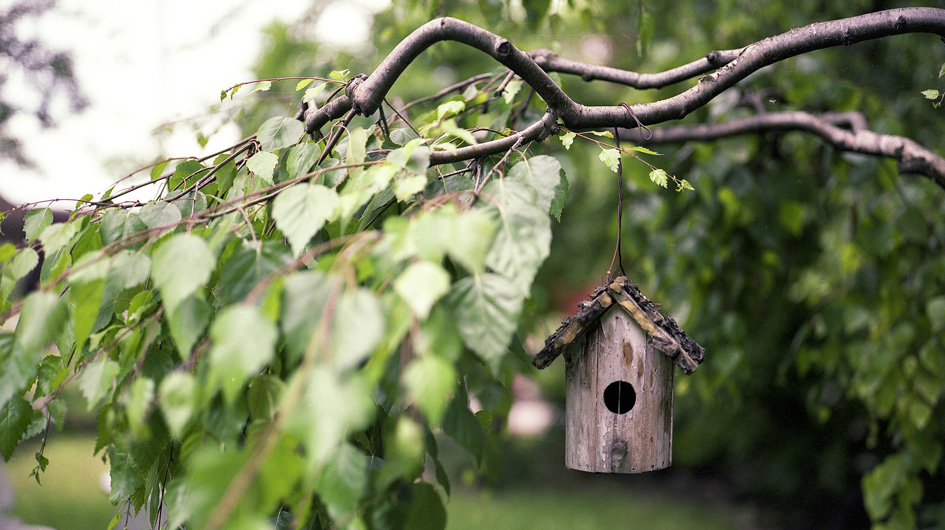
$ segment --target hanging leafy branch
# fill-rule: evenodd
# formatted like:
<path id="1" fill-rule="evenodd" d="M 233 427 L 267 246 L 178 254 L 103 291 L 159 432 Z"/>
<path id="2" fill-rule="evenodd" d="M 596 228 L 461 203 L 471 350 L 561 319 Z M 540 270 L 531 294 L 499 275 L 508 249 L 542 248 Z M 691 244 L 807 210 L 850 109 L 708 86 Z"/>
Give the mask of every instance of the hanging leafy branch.
<path id="1" fill-rule="evenodd" d="M 291 77 L 254 80 L 259 91 L 290 79 L 304 93 L 298 117 L 272 116 L 251 136 L 208 158 L 166 160 L 152 167 L 144 182 L 81 199 L 69 221 L 54 224 L 49 207 L 28 212 L 24 227 L 26 246 L 0 245 L 0 321 L 16 327 L 0 333 L 0 452 L 8 459 L 21 440 L 63 425 L 68 405 L 59 397 L 65 387 L 76 387 L 98 416 L 96 449 L 110 460 L 112 501 L 156 516 L 168 505 L 168 528 L 443 528 L 446 519 L 441 496 L 451 489 L 438 452 L 436 434 L 446 433 L 481 463 L 494 419 L 508 413 L 508 382 L 528 366 L 518 335 L 535 277 L 551 249 L 551 216 L 560 219 L 570 186 L 557 159 L 533 152 L 535 142 L 559 132 L 566 147 L 592 130 L 621 128 L 618 137 L 632 137 L 628 130 L 684 117 L 761 67 L 813 50 L 909 32 L 945 33 L 944 10 L 916 8 L 889 11 L 808 26 L 735 50 L 722 51 L 661 74 L 643 75 L 568 61 L 542 50 L 528 54 L 488 31 L 454 19 L 437 19 L 409 35 L 370 76 Z M 891 157 L 941 183 L 942 158 L 904 139 L 876 135 L 848 117 L 845 130 L 834 115 L 770 114 L 700 129 L 654 129 L 653 143 L 795 128 L 817 134 L 839 148 Z M 487 53 L 508 70 L 475 76 L 412 103 L 392 107 L 384 99 L 410 62 L 435 42 L 452 39 Z M 553 71 L 640 87 L 663 86 L 702 75 L 696 86 L 657 103 L 590 107 L 574 102 L 553 79 Z M 600 143 L 602 163 L 617 168 L 622 155 L 650 155 L 652 150 Z M 32 270 L 39 269 L 39 288 L 18 300 L 17 283 Z M 888 517 L 893 491 L 877 501 L 876 520 Z M 895 501 L 905 511 L 915 502 L 912 482 Z M 671 176 L 645 161 L 652 180 L 665 187 Z M 914 474 L 937 465 L 940 451 L 909 469 Z M 470 408 L 470 398 L 492 396 L 476 414 Z M 35 455 L 39 469 L 47 465 L 41 448 Z M 231 99 L 243 83 L 222 91 Z M 407 114 L 432 102 L 435 109 Z"/>

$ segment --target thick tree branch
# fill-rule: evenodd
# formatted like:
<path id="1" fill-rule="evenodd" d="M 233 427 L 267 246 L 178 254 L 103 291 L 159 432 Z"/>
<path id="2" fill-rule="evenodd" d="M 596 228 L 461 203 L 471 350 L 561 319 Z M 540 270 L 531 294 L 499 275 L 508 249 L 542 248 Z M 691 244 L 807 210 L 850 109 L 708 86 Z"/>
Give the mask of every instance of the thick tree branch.
<path id="1" fill-rule="evenodd" d="M 905 8 L 878 12 L 855 17 L 813 24 L 762 40 L 737 51 L 730 50 L 709 53 L 705 58 L 657 75 L 656 79 L 639 80 L 640 74 L 618 74 L 618 70 L 584 65 L 571 61 L 556 61 L 546 53 L 536 52 L 534 58 L 514 47 L 509 41 L 471 24 L 451 18 L 438 19 L 423 25 L 402 41 L 370 76 L 355 78 L 347 88 L 346 93 L 321 108 L 311 106 L 303 112 L 307 132 L 314 133 L 329 121 L 339 118 L 352 109 L 364 115 L 374 114 L 397 79 L 417 56 L 434 43 L 446 40 L 459 42 L 483 51 L 521 77 L 547 104 L 550 113 L 571 130 L 605 129 L 616 127 L 632 128 L 635 124 L 634 114 L 645 126 L 682 118 L 703 106 L 719 94 L 759 69 L 782 60 L 815 50 L 906 33 L 930 33 L 945 37 L 945 10 L 932 8 Z M 630 113 L 622 106 L 587 106 L 576 103 L 550 78 L 539 62 L 544 62 L 554 68 L 595 79 L 643 83 L 674 82 L 724 63 L 716 72 L 702 76 L 696 86 L 662 101 L 633 105 Z M 465 156 L 482 156 L 505 151 L 509 145 L 509 137 L 458 150 Z M 528 128 L 527 140 L 541 138 L 537 123 Z M 462 160 L 456 156 L 444 156 L 444 160 Z"/>
<path id="2" fill-rule="evenodd" d="M 688 125 L 663 128 L 654 128 L 652 138 L 643 143 L 639 131 L 619 130 L 620 138 L 649 145 L 657 144 L 680 143 L 690 141 L 711 141 L 734 136 L 772 131 L 804 131 L 818 136 L 834 147 L 840 150 L 893 158 L 897 161 L 900 173 L 918 173 L 926 176 L 945 189 L 945 159 L 910 139 L 898 136 L 880 134 L 867 129 L 865 118 L 859 113 L 832 113 L 816 115 L 805 112 L 779 112 L 763 114 L 747 118 L 733 120 L 725 123 Z"/>

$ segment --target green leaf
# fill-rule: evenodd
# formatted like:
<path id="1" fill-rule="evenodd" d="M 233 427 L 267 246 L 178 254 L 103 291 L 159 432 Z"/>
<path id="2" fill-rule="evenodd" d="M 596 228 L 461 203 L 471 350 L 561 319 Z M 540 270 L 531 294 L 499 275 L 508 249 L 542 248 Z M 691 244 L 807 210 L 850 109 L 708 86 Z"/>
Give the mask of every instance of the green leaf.
<path id="1" fill-rule="evenodd" d="M 202 238 L 191 234 L 176 234 L 155 250 L 153 257 L 152 278 L 160 291 L 167 309 L 172 312 L 180 302 L 195 292 L 207 282 L 216 265 L 216 261 L 207 244 Z"/>
<path id="2" fill-rule="evenodd" d="M 640 146 L 635 146 L 630 149 L 633 151 L 640 152 L 645 154 L 657 156 L 661 156 L 661 154 L 644 147 Z"/>
<path id="3" fill-rule="evenodd" d="M 16 255 L 16 246 L 11 243 L 5 243 L 0 246 L 0 263 L 6 262 L 11 258 Z"/>
<path id="4" fill-rule="evenodd" d="M 150 179 L 153 181 L 161 177 L 170 160 L 165 160 L 158 163 L 153 166 L 150 172 Z"/>
<path id="5" fill-rule="evenodd" d="M 334 312 L 332 327 L 333 331 L 332 344 L 334 352 L 333 357 L 336 366 L 343 369 L 354 367 L 366 358 L 380 342 L 384 335 L 385 319 L 378 299 L 375 293 L 367 289 L 359 288 L 345 291 L 340 298 Z"/>
<path id="6" fill-rule="evenodd" d="M 306 103 L 312 101 L 326 88 L 327 84 L 325 83 L 320 83 L 320 84 L 306 90 L 303 96 L 302 101 Z"/>
<path id="7" fill-rule="evenodd" d="M 18 281 L 24 276 L 34 269 L 38 265 L 39 259 L 37 252 L 30 247 L 26 247 L 15 253 L 12 260 L 6 266 L 2 268 L 2 274 L 0 274 L 0 301 L 7 299 L 12 293 Z M 2 249 L 8 249 L 8 245 L 4 245 Z"/>
<path id="8" fill-rule="evenodd" d="M 273 185 L 273 175 L 275 168 L 278 163 L 278 157 L 273 153 L 265 151 L 259 151 L 247 160 L 246 166 L 249 171 L 269 184 Z"/>
<path id="9" fill-rule="evenodd" d="M 52 224 L 53 216 L 51 209 L 47 208 L 31 210 L 24 217 L 24 222 L 23 231 L 25 235 L 25 239 L 30 242 L 37 238 L 46 228 Z"/>
<path id="10" fill-rule="evenodd" d="M 259 141 L 261 150 L 271 152 L 296 144 L 304 133 L 304 124 L 300 121 L 291 117 L 277 116 L 267 120 L 261 125 L 256 134 L 257 141 Z"/>
<path id="11" fill-rule="evenodd" d="M 359 372 L 350 372 L 344 375 L 338 373 L 325 367 L 317 366 L 307 374 L 296 373 L 294 377 L 307 377 L 308 381 L 299 404 L 292 411 L 286 422 L 286 430 L 297 436 L 306 450 L 307 459 L 311 468 L 315 469 L 335 453 L 349 434 L 367 427 L 373 419 L 375 407 L 371 388 Z"/>
<path id="12" fill-rule="evenodd" d="M 940 92 L 938 90 L 930 89 L 929 90 L 925 90 L 920 93 L 927 99 L 932 100 L 936 99 L 940 96 Z"/>
<path id="13" fill-rule="evenodd" d="M 477 462 L 481 461 L 485 436 L 479 422 L 468 407 L 465 392 L 453 398 L 448 406 L 442 425 L 443 431 L 473 456 Z"/>
<path id="14" fill-rule="evenodd" d="M 519 288 L 500 275 L 488 273 L 475 277 L 467 277 L 455 283 L 450 293 L 449 298 L 460 335 L 468 348 L 479 355 L 493 371 L 497 371 L 502 358 L 517 327 L 517 320 L 522 308 L 523 296 Z"/>
<path id="15" fill-rule="evenodd" d="M 216 286 L 215 291 L 217 302 L 228 303 L 234 303 L 239 302 L 255 288 L 259 282 L 291 261 L 291 254 L 282 241 L 265 241 L 260 245 L 245 243 L 231 258 L 224 262 L 220 269 L 219 279 Z"/>
<path id="16" fill-rule="evenodd" d="M 232 403 L 243 388 L 244 383 L 252 376 L 256 375 L 272 358 L 278 334 L 275 325 L 263 316 L 256 306 L 234 305 L 226 307 L 219 312 L 210 329 L 212 344 L 209 355 L 211 374 L 210 378 L 215 387 L 222 388 L 224 396 L 228 402 Z"/>
<path id="17" fill-rule="evenodd" d="M 105 287 L 105 280 L 95 280 L 86 282 L 73 282 L 68 292 L 69 302 L 69 308 L 72 314 L 75 337 L 76 349 L 81 351 L 86 341 L 93 330 L 99 314 Z"/>
<path id="18" fill-rule="evenodd" d="M 637 30 L 638 36 L 637 43 L 637 48 L 638 54 L 642 57 L 646 55 L 649 49 L 651 40 L 656 28 L 656 23 L 655 18 L 644 10 L 643 11 L 642 6 L 637 18 Z"/>
<path id="19" fill-rule="evenodd" d="M 147 280 L 150 273 L 151 261 L 146 255 L 127 250 L 123 250 L 113 255 L 110 261 L 109 277 L 116 279 L 121 288 L 128 289 L 134 287 L 143 283 Z"/>
<path id="20" fill-rule="evenodd" d="M 197 160 L 190 159 L 182 162 L 177 165 L 173 173 L 168 181 L 168 186 L 169 190 L 176 190 L 188 186 L 197 182 L 202 175 L 210 170 Z"/>
<path id="21" fill-rule="evenodd" d="M 411 362 L 404 373 L 404 383 L 409 399 L 416 404 L 430 425 L 439 425 L 442 419 L 449 401 L 449 397 L 455 388 L 458 375 L 451 362 L 432 355 L 424 355 Z"/>
<path id="22" fill-rule="evenodd" d="M 356 127 L 349 131 L 347 146 L 345 157 L 345 163 L 349 165 L 358 165 L 365 161 L 366 153 L 366 146 L 368 138 L 367 132 L 362 127 Z"/>
<path id="23" fill-rule="evenodd" d="M 172 435 L 178 438 L 182 435 L 187 424 L 194 415 L 197 407 L 197 383 L 193 375 L 187 372 L 175 371 L 167 375 L 160 384 L 158 404 Z"/>
<path id="24" fill-rule="evenodd" d="M 15 343 L 24 359 L 32 359 L 38 363 L 39 357 L 43 349 L 54 340 L 62 331 L 68 312 L 65 301 L 53 292 L 37 291 L 30 294 L 25 300 L 15 332 Z"/>
<path id="25" fill-rule="evenodd" d="M 368 457 L 349 444 L 344 442 L 331 458 L 327 460 L 315 479 L 314 488 L 319 495 L 320 500 L 326 504 L 330 516 L 337 521 L 343 519 L 356 511 L 368 485 Z"/>
<path id="26" fill-rule="evenodd" d="M 693 186 L 685 179 L 679 180 L 679 184 L 676 191 L 691 190 L 695 191 L 694 190 Z"/>
<path id="27" fill-rule="evenodd" d="M 945 296 L 938 296 L 928 301 L 926 307 L 926 312 L 933 330 L 936 331 L 940 331 L 945 330 Z"/>
<path id="28" fill-rule="evenodd" d="M 190 355 L 193 347 L 203 335 L 213 313 L 212 306 L 201 297 L 191 295 L 185 298 L 171 310 L 167 310 L 166 317 L 171 336 L 182 359 L 187 359 Z"/>
<path id="29" fill-rule="evenodd" d="M 654 169 L 649 173 L 649 177 L 651 181 L 662 187 L 666 188 L 668 184 L 668 176 L 665 170 L 661 169 Z"/>
<path id="30" fill-rule="evenodd" d="M 286 277 L 284 284 L 284 296 L 282 316 L 280 323 L 285 339 L 289 362 L 295 363 L 305 354 L 312 340 L 317 341 L 319 346 L 330 337 L 314 336 L 316 332 L 321 330 L 320 323 L 324 309 L 340 288 L 337 279 L 330 277 L 319 271 L 306 271 L 292 274 Z"/>
<path id="31" fill-rule="evenodd" d="M 138 214 L 129 210 L 117 209 L 110 209 L 103 215 L 100 226 L 100 234 L 102 238 L 102 243 L 107 245 L 129 237 L 146 229 L 146 225 L 142 222 Z"/>
<path id="32" fill-rule="evenodd" d="M 448 225 L 446 232 L 449 236 L 446 240 L 446 252 L 450 259 L 466 268 L 469 272 L 478 273 L 484 271 L 486 258 L 494 241 L 498 226 L 496 219 L 490 212 L 480 209 L 475 209 L 462 212 Z"/>
<path id="33" fill-rule="evenodd" d="M 159 227 L 171 227 L 180 221 L 182 217 L 179 209 L 172 203 L 161 201 L 154 201 L 147 204 L 140 210 L 139 217 L 144 224 L 149 228 L 153 229 Z"/>
<path id="34" fill-rule="evenodd" d="M 283 233 L 289 241 L 295 256 L 301 255 L 310 239 L 324 226 L 326 222 L 334 218 L 341 203 L 336 191 L 321 185 L 300 183 L 283 190 L 273 201 L 272 214 L 277 226 Z"/>
<path id="35" fill-rule="evenodd" d="M 452 101 L 448 101 L 439 105 L 437 109 L 437 120 L 441 121 L 445 118 L 453 116 L 465 110 L 465 102 L 458 100 L 454 100 Z"/>
<path id="36" fill-rule="evenodd" d="M 254 88 L 250 93 L 251 94 L 258 91 L 266 91 L 270 90 L 272 84 L 271 81 L 261 81 L 256 84 Z"/>
<path id="37" fill-rule="evenodd" d="M 513 79 L 507 84 L 503 93 L 503 99 L 506 104 L 511 104 L 514 100 L 515 96 L 519 93 L 523 85 L 522 79 Z"/>
<path id="38" fill-rule="evenodd" d="M 340 197 L 340 218 L 347 221 L 377 193 L 385 189 L 399 169 L 391 164 L 378 164 L 370 167 L 366 170 L 353 172 L 354 177 L 349 179 L 342 189 Z"/>
<path id="39" fill-rule="evenodd" d="M 569 195 L 569 182 L 562 171 L 560 182 L 554 187 L 554 195 L 550 205 L 549 212 L 559 223 L 561 220 L 561 216 Z"/>
<path id="40" fill-rule="evenodd" d="M 49 226 L 42 231 L 38 237 L 42 243 L 45 252 L 47 256 L 51 255 L 74 242 L 72 240 L 79 228 L 76 223 L 67 222 L 54 224 Z"/>
<path id="41" fill-rule="evenodd" d="M 215 175 L 217 188 L 215 195 L 221 198 L 225 198 L 231 189 L 237 173 L 236 164 L 236 160 L 231 160 L 218 169 Z"/>
<path id="42" fill-rule="evenodd" d="M 442 530 L 446 528 L 447 514 L 441 499 L 432 484 L 425 482 L 420 482 L 413 485 L 413 490 L 410 503 L 410 507 L 404 527 L 414 530 Z"/>
<path id="43" fill-rule="evenodd" d="M 599 153 L 598 158 L 612 171 L 616 173 L 618 170 L 620 159 L 620 153 L 617 149 L 611 148 L 604 149 Z"/>
<path id="44" fill-rule="evenodd" d="M 450 283 L 450 275 L 441 267 L 426 260 L 411 264 L 394 282 L 394 289 L 407 304 L 419 319 L 426 319 L 434 303 L 449 291 Z"/>
<path id="45" fill-rule="evenodd" d="M 903 455 L 899 454 L 888 457 L 862 478 L 863 498 L 866 510 L 872 520 L 880 520 L 886 517 L 892 509 L 893 503 L 892 497 L 901 482 L 904 470 Z"/>
<path id="46" fill-rule="evenodd" d="M 125 406 L 126 413 L 132 432 L 140 434 L 145 432 L 145 423 L 146 415 L 149 409 L 154 396 L 154 381 L 147 377 L 137 377 L 131 383 Z"/>
<path id="47" fill-rule="evenodd" d="M 316 142 L 306 141 L 293 146 L 288 155 L 286 166 L 286 170 L 288 171 L 290 178 L 296 178 L 310 171 L 321 153 L 321 148 Z"/>
<path id="48" fill-rule="evenodd" d="M 106 394 L 110 392 L 116 383 L 115 379 L 120 371 L 120 367 L 118 363 L 104 356 L 103 357 L 88 364 L 78 375 L 78 384 L 80 389 L 88 404 L 88 411 L 93 410 Z"/>
<path id="49" fill-rule="evenodd" d="M 938 75 L 939 78 L 945 76 L 945 63 L 943 63 L 943 64 Z"/>
<path id="50" fill-rule="evenodd" d="M 427 177 L 420 175 L 416 175 L 410 177 L 395 179 L 394 188 L 394 194 L 398 201 L 402 202 L 406 202 L 412 199 L 414 195 L 423 191 L 427 184 Z"/>
<path id="51" fill-rule="evenodd" d="M 929 405 L 918 399 L 914 399 L 909 406 L 909 417 L 915 428 L 921 431 L 926 428 L 931 417 L 932 413 L 932 409 Z"/>
<path id="52" fill-rule="evenodd" d="M 513 178 L 491 181 L 484 189 L 484 194 L 492 197 L 499 203 L 500 219 L 500 228 L 485 261 L 487 265 L 510 280 L 522 295 L 527 295 L 536 273 L 550 252 L 551 234 L 551 226 L 547 211 L 553 198 L 554 189 L 545 190 L 543 197 L 532 187 Z"/>
<path id="53" fill-rule="evenodd" d="M 574 140 L 577 134 L 571 131 L 564 132 L 566 133 L 561 134 L 559 138 L 562 144 L 568 151 L 572 145 Z"/>
<path id="54" fill-rule="evenodd" d="M 349 75 L 350 71 L 349 69 L 344 69 L 342 70 L 335 70 L 330 72 L 329 75 L 330 78 L 338 80 L 346 80 L 348 75 Z"/>
<path id="55" fill-rule="evenodd" d="M 560 164 L 555 158 L 545 155 L 539 155 L 517 163 L 509 172 L 506 178 L 525 183 L 534 189 L 537 194 L 537 199 L 533 204 L 543 211 L 549 211 L 552 203 L 555 199 L 558 187 L 564 179 L 562 175 L 562 169 Z"/>
<path id="56" fill-rule="evenodd" d="M 20 396 L 16 394 L 0 408 L 0 452 L 5 462 L 10 459 L 16 446 L 27 430 L 33 418 L 33 409 L 29 402 Z"/>
<path id="57" fill-rule="evenodd" d="M 303 80 L 298 81 L 296 87 L 295 91 L 300 91 L 314 81 L 314 79 L 301 79 Z"/>

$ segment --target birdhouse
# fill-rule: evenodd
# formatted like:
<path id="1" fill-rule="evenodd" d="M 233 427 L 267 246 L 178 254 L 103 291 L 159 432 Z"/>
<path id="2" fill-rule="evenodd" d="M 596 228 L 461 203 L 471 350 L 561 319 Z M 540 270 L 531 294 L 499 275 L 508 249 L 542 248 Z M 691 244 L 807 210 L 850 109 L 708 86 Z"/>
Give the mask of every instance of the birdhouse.
<path id="1" fill-rule="evenodd" d="M 595 291 L 589 301 L 581 302 L 578 313 L 564 319 L 558 330 L 546 340 L 544 348 L 532 360 L 538 369 L 545 368 L 563 353 L 566 365 L 566 464 L 568 468 L 589 472 L 610 473 L 637 473 L 669 467 L 672 460 L 673 400 L 674 363 L 686 374 L 693 373 L 704 358 L 704 349 L 686 335 L 672 318 L 662 316 L 653 304 L 642 295 L 636 285 L 622 276 Z"/>

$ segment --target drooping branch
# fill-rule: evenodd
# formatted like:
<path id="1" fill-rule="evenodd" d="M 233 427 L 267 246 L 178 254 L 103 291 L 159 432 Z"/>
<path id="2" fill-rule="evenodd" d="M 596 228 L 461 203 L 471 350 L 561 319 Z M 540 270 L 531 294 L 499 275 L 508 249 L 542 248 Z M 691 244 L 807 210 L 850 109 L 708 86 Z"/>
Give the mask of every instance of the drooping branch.
<path id="1" fill-rule="evenodd" d="M 723 123 L 686 125 L 652 129 L 652 138 L 644 142 L 649 145 L 681 143 L 691 141 L 711 141 L 729 137 L 773 131 L 804 131 L 815 135 L 840 150 L 886 157 L 896 160 L 901 173 L 915 173 L 924 175 L 945 189 L 945 159 L 910 139 L 898 136 L 881 134 L 867 129 L 865 119 L 861 114 L 853 112 L 816 115 L 805 112 L 778 112 L 762 114 Z M 639 132 L 620 128 L 619 133 L 621 138 L 639 143 L 643 142 Z"/>
<path id="2" fill-rule="evenodd" d="M 651 125 L 685 117 L 760 68 L 811 51 L 906 33 L 932 33 L 945 38 L 945 10 L 933 8 L 903 8 L 813 24 L 768 38 L 740 49 L 709 52 L 706 57 L 660 74 L 640 74 L 560 59 L 543 50 L 527 54 L 517 49 L 507 40 L 474 25 L 451 18 L 441 18 L 421 26 L 402 41 L 370 76 L 357 78 L 350 82 L 344 94 L 320 108 L 310 105 L 301 113 L 308 133 L 314 133 L 330 121 L 339 118 L 352 109 L 365 116 L 375 113 L 394 83 L 417 56 L 433 44 L 443 41 L 455 41 L 479 49 L 510 69 L 535 91 L 548 105 L 548 115 L 516 135 L 464 148 L 455 152 L 438 154 L 430 159 L 433 164 L 456 161 L 503 152 L 516 143 L 543 138 L 549 131 L 549 122 L 560 123 L 572 130 L 608 129 L 615 127 L 633 128 L 638 118 L 642 124 Z M 641 87 L 665 85 L 698 75 L 702 75 L 697 85 L 674 96 L 657 102 L 632 105 L 629 111 L 621 106 L 585 106 L 574 101 L 549 77 L 545 69 Z M 930 159 L 927 152 L 918 157 L 911 156 L 918 149 L 902 142 L 867 140 L 860 136 L 856 141 L 849 139 L 850 145 L 886 156 L 890 153 L 910 153 L 908 160 L 897 158 L 908 165 Z M 811 126 L 811 132 L 824 135 L 825 129 Z"/>

